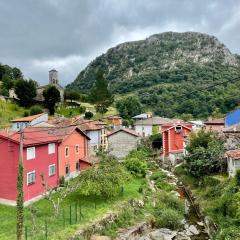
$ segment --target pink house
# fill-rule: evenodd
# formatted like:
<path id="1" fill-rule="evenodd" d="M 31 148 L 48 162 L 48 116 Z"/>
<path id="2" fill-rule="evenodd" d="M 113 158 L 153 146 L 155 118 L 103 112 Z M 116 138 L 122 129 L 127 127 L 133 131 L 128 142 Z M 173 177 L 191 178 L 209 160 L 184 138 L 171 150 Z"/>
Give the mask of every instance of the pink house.
<path id="1" fill-rule="evenodd" d="M 40 198 L 44 190 L 41 181 L 41 174 L 43 174 L 47 183 L 50 187 L 54 187 L 58 185 L 58 151 L 59 137 L 48 134 L 48 131 L 42 131 L 38 129 L 26 128 L 24 131 L 23 158 L 24 176 L 24 198 L 25 204 Z M 17 181 L 20 146 L 20 136 L 19 132 L 9 132 L 0 132 L 0 167 L 1 171 L 0 178 L 0 202 L 7 204 L 14 205 L 16 204 L 17 190 Z"/>

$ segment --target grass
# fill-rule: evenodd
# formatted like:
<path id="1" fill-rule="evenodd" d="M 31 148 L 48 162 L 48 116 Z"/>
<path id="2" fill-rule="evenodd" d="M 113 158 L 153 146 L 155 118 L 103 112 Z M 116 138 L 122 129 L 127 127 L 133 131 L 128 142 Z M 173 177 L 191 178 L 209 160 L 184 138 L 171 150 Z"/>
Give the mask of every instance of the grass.
<path id="1" fill-rule="evenodd" d="M 15 118 L 24 116 L 24 112 L 28 111 L 27 109 L 20 107 L 17 104 L 10 101 L 1 101 L 0 99 L 0 125 L 6 127 L 10 126 L 10 125 L 9 121 Z"/>
<path id="2" fill-rule="evenodd" d="M 86 107 L 86 111 L 90 111 L 94 113 L 94 115 L 93 119 L 95 119 L 95 120 L 100 118 L 109 116 L 113 115 L 118 114 L 118 113 L 115 107 L 111 106 L 108 108 L 108 112 L 107 112 L 104 114 L 96 113 L 95 106 L 93 104 L 87 103 L 82 102 L 81 105 L 82 106 Z M 65 105 L 61 105 L 57 111 L 57 113 L 66 117 L 73 117 L 78 115 L 82 115 L 82 113 L 80 113 L 79 108 L 66 108 L 66 106 Z"/>
<path id="3" fill-rule="evenodd" d="M 107 200 L 94 197 L 86 197 L 82 196 L 77 192 L 69 195 L 62 203 L 61 208 L 60 216 L 56 219 L 53 215 L 54 211 L 50 202 L 44 199 L 41 200 L 33 204 L 32 206 L 36 211 L 36 216 L 37 234 L 32 234 L 32 228 L 33 224 L 29 207 L 25 209 L 25 224 L 28 230 L 29 239 L 45 239 L 45 220 L 47 220 L 48 224 L 49 239 L 65 239 L 70 236 L 74 234 L 76 231 L 92 221 L 102 216 L 112 209 L 116 209 L 113 207 L 121 202 L 127 201 L 133 198 L 137 198 L 141 196 L 141 193 L 139 193 L 139 187 L 143 185 L 145 180 L 141 179 L 135 178 L 127 184 L 124 188 L 124 194 L 115 199 L 106 201 Z M 0 205 L 0 221 L 1 219 L 0 240 L 15 239 L 15 232 L 16 218 L 15 207 Z M 79 219 L 79 207 L 78 210 L 78 221 L 76 224 L 75 203 L 80 203 L 84 217 L 80 222 Z M 72 225 L 70 225 L 70 203 L 72 207 Z M 65 212 L 65 224 L 63 218 L 63 208 Z M 96 210 L 95 207 L 95 202 L 96 204 Z"/>

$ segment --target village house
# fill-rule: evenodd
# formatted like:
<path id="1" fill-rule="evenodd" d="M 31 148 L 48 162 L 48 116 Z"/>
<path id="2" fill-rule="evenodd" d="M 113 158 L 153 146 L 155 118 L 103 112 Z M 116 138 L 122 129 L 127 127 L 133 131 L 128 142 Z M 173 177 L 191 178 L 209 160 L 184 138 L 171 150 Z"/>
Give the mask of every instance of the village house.
<path id="1" fill-rule="evenodd" d="M 203 122 L 204 121 L 198 120 L 193 120 L 188 122 L 192 124 L 192 130 L 195 132 L 202 130 L 205 126 Z"/>
<path id="2" fill-rule="evenodd" d="M 73 126 L 63 127 L 57 128 L 59 127 L 53 128 L 48 130 L 50 135 L 57 136 L 61 139 L 61 143 L 59 145 L 58 150 L 59 178 L 63 177 L 67 180 L 71 178 L 75 177 L 83 170 L 88 169 L 91 165 L 88 159 L 88 143 L 90 139 L 86 134 L 77 127 Z"/>
<path id="3" fill-rule="evenodd" d="M 23 187 L 25 204 L 38 200 L 41 197 L 45 190 L 42 185 L 41 174 L 43 174 L 46 182 L 50 187 L 56 187 L 58 184 L 58 145 L 60 140 L 59 137 L 51 135 L 46 131 L 39 131 L 39 129 L 34 129 L 24 128 L 23 156 L 24 178 Z M 0 150 L 1 154 L 0 159 L 0 166 L 1 170 L 0 179 L 0 202 L 5 204 L 16 205 L 17 189 L 17 183 L 18 167 L 20 152 L 20 135 L 19 131 L 9 132 L 3 130 L 0 134 Z"/>
<path id="4" fill-rule="evenodd" d="M 132 129 L 122 128 L 123 129 L 119 129 L 112 132 L 107 135 L 108 141 L 108 151 L 109 155 L 113 156 L 117 158 L 122 158 L 126 157 L 129 153 L 131 151 L 137 148 L 138 143 L 140 139 L 139 135 L 133 130 Z"/>
<path id="5" fill-rule="evenodd" d="M 224 120 L 224 118 L 216 119 L 212 119 L 214 118 L 210 117 L 209 116 L 208 121 L 204 122 L 205 126 L 205 131 L 207 131 L 222 132 L 223 130 L 225 125 Z"/>
<path id="6" fill-rule="evenodd" d="M 108 147 L 107 135 L 108 131 L 107 128 L 107 124 L 105 122 L 99 121 L 93 121 L 92 123 L 96 125 L 97 126 L 101 127 L 100 140 L 100 148 L 105 151 L 107 151 Z"/>
<path id="7" fill-rule="evenodd" d="M 161 132 L 161 127 L 162 125 L 172 121 L 171 119 L 154 116 L 156 117 L 146 118 L 148 119 L 137 120 L 134 125 L 134 128 L 138 135 L 142 136 L 143 137 L 147 137 L 151 135 L 156 134 Z"/>
<path id="8" fill-rule="evenodd" d="M 107 122 L 110 126 L 114 128 L 118 128 L 122 126 L 122 118 L 120 116 L 116 115 L 112 116 L 110 116 L 106 118 Z"/>
<path id="9" fill-rule="evenodd" d="M 131 118 L 134 119 L 135 121 L 140 120 L 147 119 L 152 117 L 152 113 L 144 113 L 137 115 Z"/>
<path id="10" fill-rule="evenodd" d="M 179 160 L 184 155 L 186 138 L 189 136 L 192 131 L 192 124 L 183 122 L 181 121 L 177 121 L 175 122 L 162 125 L 162 131 L 163 153 L 162 155 L 164 160 L 165 158 L 169 159 L 173 166 L 174 165 L 175 165 L 178 159 Z"/>
<path id="11" fill-rule="evenodd" d="M 35 115 L 19 118 L 18 118 L 11 120 L 12 124 L 11 130 L 19 130 L 21 128 L 25 128 L 27 127 L 36 125 L 44 122 L 48 122 L 48 114 L 46 113 L 43 113 Z"/>
<path id="12" fill-rule="evenodd" d="M 237 170 L 239 170 L 240 168 L 240 149 L 236 149 L 234 150 L 230 150 L 225 153 L 225 157 L 227 158 L 227 169 L 229 177 L 234 177 L 236 174 Z"/>

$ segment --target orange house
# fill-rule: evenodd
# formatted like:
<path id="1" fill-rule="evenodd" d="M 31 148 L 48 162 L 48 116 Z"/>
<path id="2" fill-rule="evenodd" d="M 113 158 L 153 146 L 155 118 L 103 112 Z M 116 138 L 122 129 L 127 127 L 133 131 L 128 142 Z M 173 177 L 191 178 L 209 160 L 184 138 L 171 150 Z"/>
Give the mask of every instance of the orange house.
<path id="1" fill-rule="evenodd" d="M 71 126 L 72 127 L 58 128 L 52 129 L 54 135 L 61 137 L 62 141 L 58 148 L 58 157 L 59 173 L 59 177 L 65 177 L 65 179 L 73 178 L 78 175 L 81 171 L 86 169 L 90 167 L 91 163 L 87 161 L 88 157 L 88 141 L 91 139 L 87 135 L 78 128 Z"/>
<path id="2" fill-rule="evenodd" d="M 122 125 L 122 118 L 120 116 L 114 115 L 115 116 L 111 116 L 107 117 L 107 119 L 108 123 L 114 125 L 112 126 L 117 126 Z"/>

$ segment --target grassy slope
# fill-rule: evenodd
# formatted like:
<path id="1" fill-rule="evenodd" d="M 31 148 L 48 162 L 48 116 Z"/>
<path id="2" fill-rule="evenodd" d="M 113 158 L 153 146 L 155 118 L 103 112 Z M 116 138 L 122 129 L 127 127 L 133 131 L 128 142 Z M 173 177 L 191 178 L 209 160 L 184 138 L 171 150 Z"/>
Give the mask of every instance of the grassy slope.
<path id="1" fill-rule="evenodd" d="M 11 125 L 9 123 L 9 121 L 17 117 L 21 117 L 23 116 L 25 111 L 28 111 L 25 109 L 20 107 L 15 103 L 9 102 L 11 101 L 5 102 L 0 100 L 0 125 L 3 126 L 3 125 L 7 127 L 7 126 Z"/>
<path id="2" fill-rule="evenodd" d="M 96 111 L 94 105 L 89 103 L 81 103 L 81 106 L 85 106 L 87 111 L 90 111 L 94 113 L 94 119 L 98 119 L 104 117 L 114 115 L 118 113 L 115 107 L 114 106 L 110 106 L 108 109 L 108 112 L 102 115 L 103 114 L 96 113 Z M 61 106 L 57 113 L 62 115 L 66 117 L 76 116 L 80 114 L 79 112 L 79 108 L 71 108 L 71 109 L 64 107 L 66 106 Z M 70 113 L 71 111 L 71 115 Z"/>
<path id="3" fill-rule="evenodd" d="M 125 188 L 124 194 L 116 199 L 109 201 L 102 199 L 90 197 L 83 197 L 77 192 L 70 195 L 65 199 L 61 207 L 61 212 L 59 218 L 55 219 L 53 215 L 53 210 L 52 206 L 48 201 L 44 199 L 39 201 L 32 206 L 37 209 L 36 216 L 37 214 L 36 220 L 37 224 L 38 232 L 42 232 L 38 235 L 34 234 L 35 238 L 33 236 L 29 236 L 30 239 L 45 239 L 44 230 L 44 222 L 47 217 L 50 240 L 51 239 L 65 239 L 71 235 L 86 224 L 91 222 L 93 220 L 100 217 L 112 209 L 114 209 L 114 205 L 126 200 L 138 197 L 141 195 L 138 191 L 139 187 L 144 183 L 144 179 L 134 179 L 126 185 Z M 1 224 L 0 233 L 0 240 L 15 239 L 15 223 L 16 225 L 15 207 L 11 207 L 0 205 L 0 220 Z M 84 216 L 81 222 L 76 223 L 75 204 L 75 203 L 80 201 L 82 208 L 82 212 Z M 28 233 L 32 235 L 31 230 L 32 228 L 31 215 L 28 207 L 25 210 L 25 222 L 28 228 Z M 70 225 L 69 210 L 70 203 L 72 203 L 72 225 Z M 63 209 L 65 209 L 65 226 L 64 228 L 63 213 Z M 96 201 L 96 211 L 95 208 L 95 203 Z M 78 217 L 79 220 L 79 214 Z"/>

